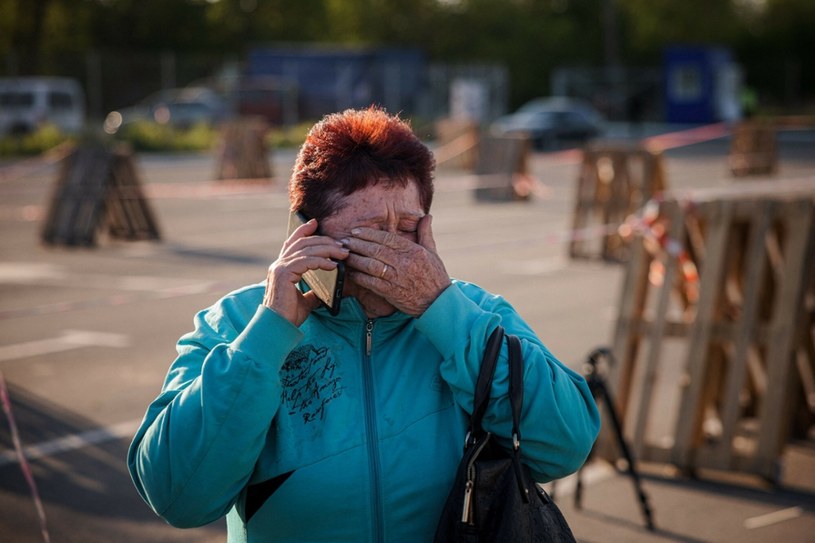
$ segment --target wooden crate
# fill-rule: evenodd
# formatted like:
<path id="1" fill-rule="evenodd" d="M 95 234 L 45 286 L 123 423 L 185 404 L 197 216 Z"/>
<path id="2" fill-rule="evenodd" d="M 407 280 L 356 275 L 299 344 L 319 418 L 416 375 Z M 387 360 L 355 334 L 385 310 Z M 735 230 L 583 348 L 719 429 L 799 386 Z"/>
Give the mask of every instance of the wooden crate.
<path id="1" fill-rule="evenodd" d="M 641 146 L 613 145 L 591 145 L 584 150 L 578 179 L 572 227 L 573 233 L 568 252 L 572 258 L 601 258 L 605 260 L 621 262 L 627 260 L 629 251 L 625 238 L 617 229 L 647 201 L 666 189 L 664 161 L 661 153 Z"/>
<path id="2" fill-rule="evenodd" d="M 800 184 L 765 184 L 742 191 L 699 191 L 691 200 L 666 197 L 655 219 L 643 223 L 643 233 L 633 241 L 617 321 L 613 346 L 619 363 L 610 376 L 626 432 L 639 458 L 672 463 L 686 470 L 701 468 L 743 471 L 776 480 L 780 458 L 798 412 L 815 410 L 815 385 L 812 368 L 815 361 L 812 291 L 815 275 L 815 182 Z"/>
<path id="3" fill-rule="evenodd" d="M 270 183 L 272 179 L 272 171 L 269 155 L 269 150 L 264 139 L 269 128 L 263 119 L 245 117 L 225 123 L 221 128 L 220 143 L 218 147 L 215 180 L 237 182 Z"/>

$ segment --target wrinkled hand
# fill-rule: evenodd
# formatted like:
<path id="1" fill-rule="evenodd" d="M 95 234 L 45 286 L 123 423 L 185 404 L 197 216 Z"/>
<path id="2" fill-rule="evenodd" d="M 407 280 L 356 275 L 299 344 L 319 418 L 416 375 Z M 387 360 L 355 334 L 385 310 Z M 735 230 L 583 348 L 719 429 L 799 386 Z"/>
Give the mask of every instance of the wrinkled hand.
<path id="1" fill-rule="evenodd" d="M 326 270 L 336 269 L 337 263 L 333 260 L 343 260 L 348 256 L 349 250 L 330 237 L 314 235 L 317 230 L 317 221 L 313 219 L 297 228 L 285 242 L 277 259 L 268 269 L 263 304 L 276 312 L 297 326 L 303 323 L 313 309 L 320 305 L 320 301 L 312 291 L 304 294 L 296 287 L 302 276 L 307 270 L 321 269 Z"/>
<path id="2" fill-rule="evenodd" d="M 348 239 L 344 240 L 351 253 L 346 260 L 348 275 L 356 284 L 377 294 L 401 311 L 415 317 L 420 316 L 451 283 L 442 261 L 437 252 L 431 229 L 432 218 L 428 214 L 418 223 L 417 243 L 396 234 L 371 228 L 355 228 Z"/>

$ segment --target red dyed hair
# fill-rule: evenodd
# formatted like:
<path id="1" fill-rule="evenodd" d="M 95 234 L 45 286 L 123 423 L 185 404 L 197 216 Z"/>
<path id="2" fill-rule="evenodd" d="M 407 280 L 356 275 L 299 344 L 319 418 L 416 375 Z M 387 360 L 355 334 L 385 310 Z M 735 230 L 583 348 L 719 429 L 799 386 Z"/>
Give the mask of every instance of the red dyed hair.
<path id="1" fill-rule="evenodd" d="M 425 212 L 429 212 L 433 194 L 433 180 L 434 158 L 429 150 L 414 133 L 407 122 L 378 108 L 373 107 L 365 110 L 348 110 L 326 116 L 310 130 L 299 152 L 289 184 L 290 209 L 303 211 L 306 215 L 319 219 L 329 216 L 341 207 L 343 198 L 359 190 L 378 183 L 390 183 L 405 186 L 412 181 L 417 183 L 421 203 Z"/>

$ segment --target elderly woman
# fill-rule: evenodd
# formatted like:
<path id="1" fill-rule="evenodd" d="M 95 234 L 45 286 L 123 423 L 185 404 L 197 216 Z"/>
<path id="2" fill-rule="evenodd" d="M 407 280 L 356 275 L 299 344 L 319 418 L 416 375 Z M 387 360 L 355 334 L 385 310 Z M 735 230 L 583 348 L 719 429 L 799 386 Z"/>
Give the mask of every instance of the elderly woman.
<path id="1" fill-rule="evenodd" d="M 160 395 L 150 406 L 129 450 L 129 467 L 138 491 L 159 516 L 178 527 L 200 526 L 226 515 L 230 542 L 375 541 L 430 542 L 460 459 L 477 376 L 486 341 L 498 324 L 521 338 L 525 368 L 522 458 L 541 483 L 572 473 L 584 462 L 599 429 L 598 413 L 584 379 L 558 362 L 506 300 L 470 283 L 450 279 L 436 250 L 429 213 L 433 194 L 433 157 L 404 121 L 374 108 L 329 115 L 312 128 L 298 156 L 289 186 L 291 207 L 313 218 L 290 234 L 264 282 L 233 292 L 196 316 L 194 331 L 182 337 Z M 333 316 L 300 281 L 306 270 L 333 270 L 341 260 L 348 271 L 340 312 Z M 509 444 L 511 419 L 507 396 L 507 365 L 504 345 L 484 426 Z"/>

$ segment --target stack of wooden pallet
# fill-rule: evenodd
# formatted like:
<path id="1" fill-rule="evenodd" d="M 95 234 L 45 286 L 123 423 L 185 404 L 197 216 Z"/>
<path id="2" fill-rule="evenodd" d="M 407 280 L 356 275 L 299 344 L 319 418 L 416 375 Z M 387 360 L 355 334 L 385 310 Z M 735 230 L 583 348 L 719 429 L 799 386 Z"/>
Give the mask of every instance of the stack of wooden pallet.
<path id="1" fill-rule="evenodd" d="M 614 349 L 618 363 L 608 379 L 615 385 L 618 408 L 637 455 L 644 460 L 668 462 L 690 471 L 699 468 L 743 471 L 777 481 L 780 458 L 793 432 L 804 432 L 815 418 L 815 181 L 741 184 L 737 187 L 678 195 L 667 194 L 656 213 L 633 241 L 615 332 Z"/>
<path id="2" fill-rule="evenodd" d="M 140 181 L 134 164 L 132 152 L 126 148 L 119 148 L 112 151 L 101 145 L 87 144 L 76 148 L 64 158 L 51 198 L 41 238 L 46 244 L 92 246 L 96 244 L 98 232 L 105 230 L 113 238 L 127 240 L 160 240 L 158 224 L 147 200 L 143 194 Z"/>

